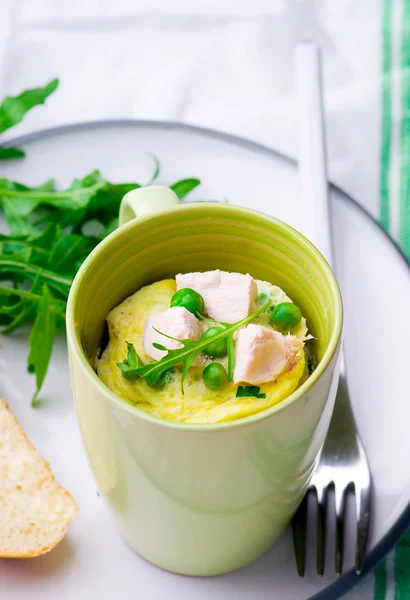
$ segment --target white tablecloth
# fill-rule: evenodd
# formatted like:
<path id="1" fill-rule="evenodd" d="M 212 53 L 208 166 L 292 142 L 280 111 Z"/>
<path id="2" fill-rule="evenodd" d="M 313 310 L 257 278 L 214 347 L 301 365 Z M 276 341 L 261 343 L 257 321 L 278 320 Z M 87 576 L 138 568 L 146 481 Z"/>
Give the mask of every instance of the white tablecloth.
<path id="1" fill-rule="evenodd" d="M 77 0 L 0 0 L 0 96 L 13 95 L 25 88 L 38 86 L 57 76 L 61 81 L 59 89 L 47 102 L 47 106 L 34 109 L 9 136 L 57 124 L 103 118 L 130 117 L 141 119 L 169 119 L 207 126 L 250 138 L 294 155 L 297 149 L 297 122 L 293 89 L 292 56 L 294 44 L 303 39 L 314 38 L 323 48 L 330 177 L 357 199 L 377 218 L 379 211 L 379 183 L 381 145 L 382 0 L 255 0 L 251 2 L 228 0 Z M 365 599 L 373 597 L 374 578 L 372 574 L 347 597 Z"/>

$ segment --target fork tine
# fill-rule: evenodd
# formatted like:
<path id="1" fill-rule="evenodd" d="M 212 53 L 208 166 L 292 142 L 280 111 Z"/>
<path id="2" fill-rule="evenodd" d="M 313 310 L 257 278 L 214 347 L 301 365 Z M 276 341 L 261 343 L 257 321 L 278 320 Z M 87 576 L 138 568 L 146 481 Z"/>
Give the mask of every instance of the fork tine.
<path id="1" fill-rule="evenodd" d="M 337 574 L 341 574 L 343 569 L 343 559 L 344 537 L 345 510 L 346 496 L 346 489 L 342 487 L 335 485 L 335 504 L 336 520 L 335 543 L 335 570 Z"/>
<path id="2" fill-rule="evenodd" d="M 304 497 L 292 521 L 292 527 L 294 548 L 297 570 L 299 576 L 304 578 L 305 572 L 306 539 L 307 518 L 308 496 L 308 492 Z"/>
<path id="3" fill-rule="evenodd" d="M 327 488 L 321 488 L 316 490 L 317 500 L 318 504 L 317 513 L 317 572 L 320 576 L 324 576 L 326 545 L 326 522 L 327 500 Z"/>
<path id="4" fill-rule="evenodd" d="M 356 509 L 357 531 L 357 541 L 355 561 L 355 565 L 356 573 L 359 575 L 363 567 L 365 556 L 370 524 L 370 507 L 371 501 L 369 489 L 365 488 L 356 489 Z"/>

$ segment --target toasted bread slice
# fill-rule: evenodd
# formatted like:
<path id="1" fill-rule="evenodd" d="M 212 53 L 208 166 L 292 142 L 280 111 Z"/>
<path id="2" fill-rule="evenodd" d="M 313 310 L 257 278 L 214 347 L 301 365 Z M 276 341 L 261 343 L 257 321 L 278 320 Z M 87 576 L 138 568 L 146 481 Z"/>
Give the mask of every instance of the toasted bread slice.
<path id="1" fill-rule="evenodd" d="M 25 558 L 39 556 L 53 549 L 63 538 L 69 523 L 73 521 L 78 512 L 78 507 L 72 496 L 56 482 L 49 466 L 29 441 L 20 425 L 5 403 L 0 398 L 0 558 Z"/>

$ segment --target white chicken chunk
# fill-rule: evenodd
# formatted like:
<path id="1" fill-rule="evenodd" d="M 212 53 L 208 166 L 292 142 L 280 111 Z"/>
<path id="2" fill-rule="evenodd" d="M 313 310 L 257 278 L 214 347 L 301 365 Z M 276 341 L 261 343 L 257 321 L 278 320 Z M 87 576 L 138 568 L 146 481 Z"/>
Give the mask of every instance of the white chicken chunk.
<path id="1" fill-rule="evenodd" d="M 233 323 L 245 318 L 249 315 L 257 297 L 257 285 L 254 279 L 248 274 L 232 273 L 218 270 L 205 272 L 196 272 L 184 274 L 178 274 L 176 278 L 177 290 L 184 288 L 188 288 L 192 289 L 201 295 L 204 301 L 205 309 L 205 313 L 211 318 L 221 322 Z"/>
<path id="2" fill-rule="evenodd" d="M 201 324 L 197 318 L 184 307 L 171 307 L 160 314 L 149 316 L 146 322 L 143 337 L 143 342 L 144 352 L 149 356 L 155 360 L 159 360 L 167 353 L 152 346 L 154 342 L 162 345 L 168 349 L 176 349 L 182 347 L 181 343 L 161 335 L 158 331 L 178 339 L 191 339 L 195 340 L 200 338 L 202 334 L 202 329 Z"/>
<path id="3" fill-rule="evenodd" d="M 244 328 L 239 330 L 235 345 L 236 362 L 233 379 L 235 383 L 243 382 L 254 385 L 273 381 L 282 373 L 293 369 L 298 360 L 297 354 L 303 346 L 303 342 L 294 336 L 290 335 L 286 336 L 267 327 L 251 324 Z"/>

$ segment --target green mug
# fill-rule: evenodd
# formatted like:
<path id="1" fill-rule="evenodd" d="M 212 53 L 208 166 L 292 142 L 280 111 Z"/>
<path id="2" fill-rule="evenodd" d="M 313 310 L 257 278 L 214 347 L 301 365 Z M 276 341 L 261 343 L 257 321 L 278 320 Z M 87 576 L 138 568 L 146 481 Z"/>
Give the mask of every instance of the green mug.
<path id="1" fill-rule="evenodd" d="M 332 270 L 317 249 L 299 233 L 286 224 L 266 215 L 236 206 L 213 203 L 180 204 L 173 192 L 166 188 L 153 186 L 131 192 L 124 197 L 120 215 L 121 227 L 100 243 L 83 264 L 72 285 L 67 310 L 67 330 L 72 384 L 78 417 L 87 452 L 100 490 L 107 500 L 123 537 L 141 556 L 164 569 L 182 574 L 207 576 L 226 573 L 252 562 L 269 549 L 289 523 L 306 490 L 326 434 L 333 408 L 339 373 L 342 314 L 341 296 Z M 152 416 L 113 394 L 97 376 L 93 366 L 98 353 L 107 313 L 127 297 L 146 284 L 173 276 L 178 272 L 204 271 L 213 269 L 249 273 L 257 279 L 265 280 L 282 287 L 307 317 L 310 332 L 315 336 L 318 365 L 311 376 L 290 396 L 272 408 L 240 420 L 210 425 L 172 422 Z"/>

